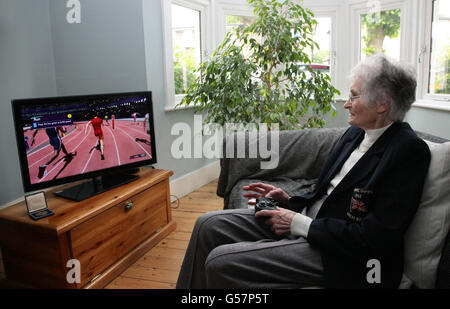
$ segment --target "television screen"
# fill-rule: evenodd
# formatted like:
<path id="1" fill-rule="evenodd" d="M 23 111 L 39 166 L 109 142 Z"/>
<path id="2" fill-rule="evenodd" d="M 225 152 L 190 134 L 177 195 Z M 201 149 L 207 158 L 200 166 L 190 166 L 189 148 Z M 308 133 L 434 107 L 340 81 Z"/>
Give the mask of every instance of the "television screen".
<path id="1" fill-rule="evenodd" d="M 141 92 L 80 96 L 16 100 L 13 101 L 13 108 L 18 146 L 22 169 L 23 180 L 25 191 L 30 191 L 85 178 L 98 176 L 108 172 L 113 172 L 143 165 L 156 163 L 152 102 L 151 92 Z"/>

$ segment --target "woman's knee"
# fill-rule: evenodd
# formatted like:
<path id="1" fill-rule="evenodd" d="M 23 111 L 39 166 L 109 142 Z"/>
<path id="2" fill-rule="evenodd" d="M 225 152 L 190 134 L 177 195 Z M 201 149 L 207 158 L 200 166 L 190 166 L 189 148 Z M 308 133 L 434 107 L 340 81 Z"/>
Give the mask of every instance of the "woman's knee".
<path id="1" fill-rule="evenodd" d="M 194 228 L 194 232 L 196 230 L 203 232 L 209 232 L 211 227 L 213 227 L 215 222 L 220 219 L 221 215 L 221 211 L 212 211 L 214 212 L 209 212 L 202 215 L 197 218 Z"/>
<path id="2" fill-rule="evenodd" d="M 207 258 L 205 262 L 205 274 L 207 286 L 209 288 L 223 288 L 228 286 L 230 281 L 233 281 L 229 275 L 234 272 L 232 268 L 233 263 L 230 263 L 230 261 L 227 249 L 227 245 L 223 245 L 215 248 L 210 253 Z"/>
<path id="3" fill-rule="evenodd" d="M 197 230 L 203 233 L 208 233 L 218 231 L 218 232 L 222 231 L 226 231 L 229 224 L 234 225 L 232 217 L 236 214 L 240 214 L 242 211 L 230 210 L 220 210 L 206 213 L 200 216 L 197 220 L 193 231 Z"/>

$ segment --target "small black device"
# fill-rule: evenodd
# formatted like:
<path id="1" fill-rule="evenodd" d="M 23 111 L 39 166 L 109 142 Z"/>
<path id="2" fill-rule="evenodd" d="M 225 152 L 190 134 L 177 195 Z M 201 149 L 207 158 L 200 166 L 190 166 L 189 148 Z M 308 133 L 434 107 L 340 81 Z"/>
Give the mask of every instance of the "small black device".
<path id="1" fill-rule="evenodd" d="M 261 210 L 277 210 L 276 206 L 280 206 L 280 203 L 274 199 L 269 197 L 265 197 L 267 198 L 257 199 L 256 198 L 255 212 L 257 212 Z"/>
<path id="2" fill-rule="evenodd" d="M 30 194 L 25 196 L 25 200 L 28 213 L 28 214 L 33 220 L 37 220 L 54 215 L 54 212 L 52 211 L 48 208 L 44 192 L 37 192 L 39 193 Z"/>

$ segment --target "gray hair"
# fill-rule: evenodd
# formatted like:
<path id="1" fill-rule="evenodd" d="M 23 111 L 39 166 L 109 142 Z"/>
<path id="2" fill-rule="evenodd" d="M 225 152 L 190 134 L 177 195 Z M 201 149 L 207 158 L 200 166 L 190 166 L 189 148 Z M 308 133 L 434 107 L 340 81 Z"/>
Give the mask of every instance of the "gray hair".
<path id="1" fill-rule="evenodd" d="M 350 75 L 351 82 L 361 78 L 361 94 L 367 97 L 366 104 L 369 106 L 373 106 L 386 99 L 390 99 L 391 104 L 387 116 L 393 121 L 402 121 L 415 99 L 415 92 L 417 84 L 414 69 L 411 65 L 394 61 L 381 54 L 378 54 L 368 57 L 354 68 Z"/>

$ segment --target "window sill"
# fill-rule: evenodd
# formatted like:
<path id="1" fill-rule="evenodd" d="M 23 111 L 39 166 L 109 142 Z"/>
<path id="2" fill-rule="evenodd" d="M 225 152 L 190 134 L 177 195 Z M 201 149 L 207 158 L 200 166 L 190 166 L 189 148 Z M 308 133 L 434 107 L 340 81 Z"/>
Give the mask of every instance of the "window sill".
<path id="1" fill-rule="evenodd" d="M 444 111 L 450 112 L 450 103 L 449 101 L 441 100 L 435 100 L 431 99 L 427 98 L 429 99 L 424 99 L 418 100 L 411 106 L 414 108 L 420 108 Z M 346 104 L 345 103 L 347 99 L 341 98 L 337 98 L 333 101 Z"/>
<path id="2" fill-rule="evenodd" d="M 442 101 L 426 99 L 422 99 L 415 102 L 412 106 L 412 107 L 416 107 L 420 108 L 437 110 L 450 112 L 450 102 L 446 101 Z"/>
<path id="3" fill-rule="evenodd" d="M 165 109 L 166 112 L 170 112 L 183 110 L 187 110 L 194 109 L 195 107 L 194 105 L 191 105 L 187 106 L 166 106 Z"/>

